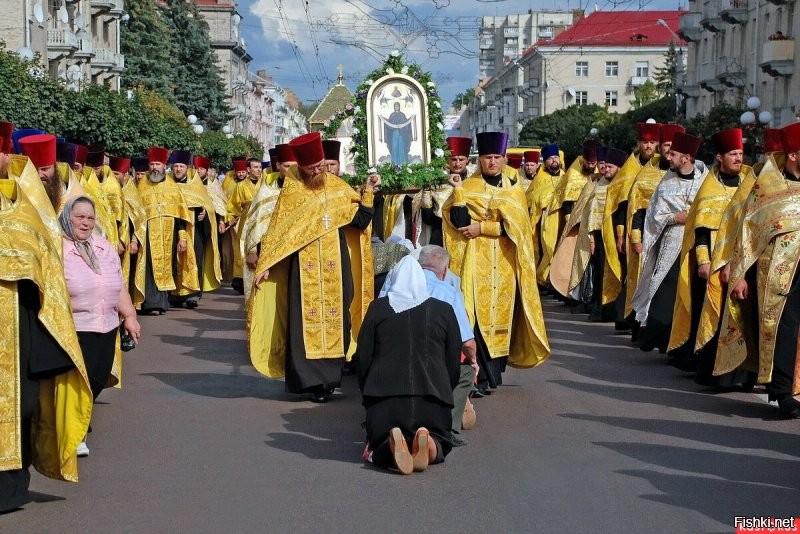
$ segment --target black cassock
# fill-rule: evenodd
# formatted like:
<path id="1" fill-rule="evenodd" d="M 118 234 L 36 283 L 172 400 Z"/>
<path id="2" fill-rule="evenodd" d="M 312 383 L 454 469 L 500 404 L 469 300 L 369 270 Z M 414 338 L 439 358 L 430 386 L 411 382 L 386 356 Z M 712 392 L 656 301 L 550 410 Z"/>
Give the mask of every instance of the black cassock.
<path id="1" fill-rule="evenodd" d="M 288 326 L 285 365 L 285 376 L 286 390 L 291 393 L 320 392 L 340 386 L 345 353 L 338 358 L 307 359 L 304 343 L 299 256 L 297 252 L 289 256 L 288 293 Z M 349 349 L 351 323 L 349 313 L 349 308 L 354 296 L 354 290 L 351 269 L 351 264 L 343 227 L 338 230 L 339 236 L 340 260 L 342 271 L 342 282 L 343 310 L 348 310 L 343 316 L 343 329 L 344 353 Z M 363 230 L 369 226 L 373 216 L 373 208 L 360 206 L 349 226 Z"/>

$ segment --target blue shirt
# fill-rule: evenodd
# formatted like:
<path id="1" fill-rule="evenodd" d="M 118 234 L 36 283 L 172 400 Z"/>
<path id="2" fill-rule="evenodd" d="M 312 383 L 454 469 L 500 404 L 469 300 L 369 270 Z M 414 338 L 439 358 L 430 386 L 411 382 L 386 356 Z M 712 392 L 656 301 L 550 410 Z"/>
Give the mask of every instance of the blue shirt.
<path id="1" fill-rule="evenodd" d="M 460 290 L 443 281 L 439 280 L 433 272 L 427 269 L 423 269 L 426 278 L 427 288 L 430 296 L 438 300 L 449 303 L 453 309 L 459 326 L 462 343 L 474 339 L 474 333 L 465 309 L 464 300 Z"/>

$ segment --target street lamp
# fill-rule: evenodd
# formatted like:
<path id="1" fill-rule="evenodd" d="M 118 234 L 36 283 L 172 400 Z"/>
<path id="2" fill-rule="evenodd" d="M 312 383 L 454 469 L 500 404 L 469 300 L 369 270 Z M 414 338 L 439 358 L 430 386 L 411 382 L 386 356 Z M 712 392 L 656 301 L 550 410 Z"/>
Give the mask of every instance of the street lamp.
<path id="1" fill-rule="evenodd" d="M 231 127 L 229 125 L 226 125 L 222 127 L 222 132 L 227 135 L 232 133 Z"/>
<path id="2" fill-rule="evenodd" d="M 748 110 L 742 113 L 740 117 L 740 122 L 744 130 L 748 133 L 748 137 L 751 137 L 753 150 L 751 159 L 755 162 L 761 148 L 760 142 L 763 131 L 773 119 L 772 112 L 765 110 L 758 112 L 761 102 L 757 96 L 750 96 L 746 103 Z"/>
<path id="3" fill-rule="evenodd" d="M 191 115 L 187 116 L 187 121 L 191 124 L 193 125 L 197 123 L 198 119 L 195 114 L 189 114 Z"/>

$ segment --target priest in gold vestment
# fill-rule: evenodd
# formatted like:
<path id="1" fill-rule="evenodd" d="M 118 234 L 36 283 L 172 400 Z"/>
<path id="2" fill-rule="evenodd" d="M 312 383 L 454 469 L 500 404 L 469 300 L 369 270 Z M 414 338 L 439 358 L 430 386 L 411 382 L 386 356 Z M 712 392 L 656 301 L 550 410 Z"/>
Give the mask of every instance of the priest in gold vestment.
<path id="1" fill-rule="evenodd" d="M 239 294 L 244 294 L 243 280 L 244 260 L 242 253 L 242 233 L 248 210 L 253 199 L 262 182 L 260 158 L 248 158 L 245 163 L 246 172 L 244 179 L 239 179 L 241 163 L 235 162 L 236 177 L 237 181 L 228 198 L 226 221 L 230 233 L 233 250 L 233 273 L 232 286 Z"/>
<path id="2" fill-rule="evenodd" d="M 543 147 L 540 154 L 543 162 L 526 193 L 526 203 L 529 211 L 531 228 L 533 233 L 533 247 L 534 260 L 537 266 L 537 283 L 542 286 L 546 286 L 546 279 L 542 276 L 546 270 L 538 271 L 538 266 L 549 264 L 559 237 L 557 224 L 548 224 L 547 211 L 557 186 L 565 173 L 562 167 L 560 152 L 558 146 L 554 144 L 550 144 Z"/>
<path id="3" fill-rule="evenodd" d="M 723 318 L 714 375 L 720 375 L 742 366 L 757 373 L 757 382 L 766 384 L 770 399 L 779 402 L 778 417 L 788 419 L 800 418 L 800 402 L 795 396 L 800 394 L 800 373 L 797 368 L 798 332 L 800 325 L 800 277 L 797 270 L 800 257 L 800 123 L 793 123 L 781 129 L 785 161 L 782 170 L 771 156 L 766 162 L 745 205 L 740 234 L 735 244 L 730 267 L 731 309 Z"/>
<path id="4" fill-rule="evenodd" d="M 293 393 L 310 393 L 313 402 L 326 402 L 340 384 L 343 364 L 355 351 L 355 342 L 364 314 L 373 296 L 373 280 L 369 228 L 373 214 L 372 205 L 375 186 L 380 182 L 377 176 L 371 176 L 361 197 L 342 179 L 325 172 L 324 157 L 320 134 L 316 132 L 297 137 L 290 144 L 298 161 L 286 177 L 261 245 L 253 289 L 247 304 L 247 328 L 250 357 L 256 369 L 270 378 L 284 378 L 287 391 Z"/>
<path id="5" fill-rule="evenodd" d="M 72 319 L 70 304 L 57 244 L 51 241 L 36 209 L 24 193 L 20 184 L 12 180 L 0 179 L 0 307 L 5 312 L 0 336 L 0 410 L 4 415 L 0 424 L 0 513 L 11 511 L 29 502 L 30 464 L 46 476 L 59 480 L 78 482 L 77 448 L 86 433 L 92 413 L 92 395 Z M 8 155 L 0 149 L 0 171 L 8 162 Z"/>
<path id="6" fill-rule="evenodd" d="M 461 278 L 461 287 L 468 315 L 474 327 L 480 370 L 478 388 L 483 391 L 500 385 L 506 364 L 519 368 L 529 368 L 542 363 L 551 355 L 536 282 L 532 232 L 518 173 L 503 165 L 508 134 L 500 132 L 484 132 L 476 135 L 480 167 L 463 183 L 458 175 L 451 175 L 450 182 L 455 189 L 443 208 L 445 244 L 451 258 L 450 269 Z"/>

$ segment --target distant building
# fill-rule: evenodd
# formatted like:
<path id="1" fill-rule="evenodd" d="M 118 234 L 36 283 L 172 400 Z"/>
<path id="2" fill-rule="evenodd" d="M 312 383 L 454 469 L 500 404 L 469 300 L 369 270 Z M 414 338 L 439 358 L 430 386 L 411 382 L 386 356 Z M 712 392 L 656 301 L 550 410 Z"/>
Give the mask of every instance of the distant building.
<path id="1" fill-rule="evenodd" d="M 69 89 L 79 90 L 86 82 L 105 85 L 115 90 L 120 90 L 120 76 L 125 67 L 124 57 L 120 52 L 119 43 L 120 23 L 127 18 L 122 0 L 82 0 L 67 2 L 22 2 L 18 0 L 0 0 L 0 37 L 8 49 L 17 51 L 20 55 L 32 58 L 38 52 L 42 61 L 42 65 L 51 76 L 63 79 Z"/>
<path id="2" fill-rule="evenodd" d="M 470 112 L 470 128 L 472 132 L 491 130 L 508 132 L 511 145 L 519 144 L 519 133 L 527 121 L 573 105 L 598 104 L 613 112 L 624 113 L 630 109 L 635 89 L 653 78 L 655 69 L 663 66 L 670 42 L 674 42 L 681 53 L 686 45 L 676 34 L 681 11 L 596 11 L 583 18 L 551 40 L 541 41 L 526 51 L 520 59 L 507 65 L 477 91 Z"/>
<path id="3" fill-rule="evenodd" d="M 527 13 L 501 16 L 482 16 L 479 34 L 479 79 L 493 77 L 505 65 L 521 57 L 522 53 L 536 43 L 553 38 L 583 16 L 582 10 L 568 11 L 537 11 L 529 10 Z"/>
<path id="4" fill-rule="evenodd" d="M 325 96 L 319 103 L 309 118 L 309 127 L 310 131 L 321 131 L 325 126 L 325 122 L 338 111 L 343 110 L 348 103 L 351 103 L 353 95 L 344 83 L 344 76 L 340 69 L 336 84 L 333 85 Z"/>
<path id="5" fill-rule="evenodd" d="M 707 1 L 689 0 L 689 10 L 681 16 L 678 33 L 688 41 L 688 67 L 680 91 L 686 99 L 687 117 L 708 113 L 716 104 L 726 102 L 745 110 L 749 96 L 758 96 L 762 104 L 756 111 L 757 116 L 766 110 L 771 114 L 771 126 L 779 127 L 795 121 L 800 113 L 800 73 L 797 68 L 797 61 L 800 57 L 800 40 L 798 34 L 798 12 L 800 0 L 721 0 Z"/>

